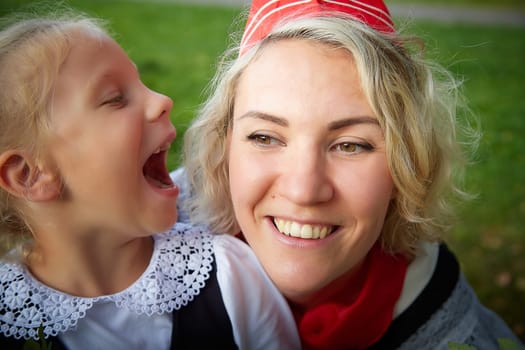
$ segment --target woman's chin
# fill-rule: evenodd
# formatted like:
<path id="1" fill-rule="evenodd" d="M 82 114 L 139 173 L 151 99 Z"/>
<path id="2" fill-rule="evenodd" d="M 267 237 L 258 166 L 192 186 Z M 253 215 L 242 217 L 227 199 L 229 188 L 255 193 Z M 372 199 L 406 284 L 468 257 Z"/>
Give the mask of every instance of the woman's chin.
<path id="1" fill-rule="evenodd" d="M 318 281 L 313 280 L 308 278 L 308 276 L 305 276 L 307 280 L 303 278 L 288 278 L 290 277 L 272 278 L 272 279 L 279 290 L 287 299 L 293 303 L 302 305 L 307 303 L 316 293 L 324 287 L 325 283 Z"/>

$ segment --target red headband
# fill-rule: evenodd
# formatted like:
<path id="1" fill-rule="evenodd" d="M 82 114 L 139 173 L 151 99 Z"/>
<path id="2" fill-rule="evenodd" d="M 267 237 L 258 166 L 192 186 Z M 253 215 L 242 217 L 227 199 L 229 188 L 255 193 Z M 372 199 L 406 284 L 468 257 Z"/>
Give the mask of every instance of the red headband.
<path id="1" fill-rule="evenodd" d="M 285 16 L 314 14 L 328 10 L 343 12 L 362 21 L 371 27 L 379 31 L 390 33 L 395 31 L 392 19 L 386 6 L 382 0 L 364 0 L 360 1 L 354 0 L 253 0 L 246 25 L 241 42 L 241 55 L 248 46 L 249 46 L 265 37 L 276 23 Z"/>

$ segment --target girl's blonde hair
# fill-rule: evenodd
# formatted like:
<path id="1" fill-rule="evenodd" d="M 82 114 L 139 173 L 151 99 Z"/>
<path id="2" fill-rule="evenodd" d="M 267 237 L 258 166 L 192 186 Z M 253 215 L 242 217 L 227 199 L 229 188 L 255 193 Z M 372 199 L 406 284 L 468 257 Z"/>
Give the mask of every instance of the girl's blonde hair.
<path id="1" fill-rule="evenodd" d="M 48 119 L 53 88 L 61 66 L 65 60 L 72 45 L 72 33 L 79 30 L 100 35 L 106 34 L 100 21 L 63 9 L 60 14 L 55 14 L 38 17 L 21 14 L 13 14 L 8 18 L 4 18 L 0 38 L 0 153 L 14 149 L 28 151 L 37 159 L 42 153 L 40 140 L 48 129 Z M 22 212 L 21 202 L 0 187 L 0 256 L 14 248 L 22 248 L 21 243 L 31 238 L 31 230 Z"/>
<path id="2" fill-rule="evenodd" d="M 458 131 L 467 131 L 473 146 L 477 140 L 476 132 L 470 128 L 459 129 L 456 110 L 461 104 L 458 81 L 445 69 L 423 58 L 414 39 L 395 34 L 380 33 L 352 18 L 331 13 L 327 15 L 289 20 L 275 27 L 267 37 L 239 57 L 235 48 L 227 52 L 210 86 L 212 92 L 185 135 L 185 165 L 192 192 L 187 204 L 193 221 L 209 225 L 214 231 L 235 233 L 237 228 L 229 190 L 226 137 L 232 125 L 233 109 L 237 83 L 245 68 L 270 44 L 279 40 L 296 39 L 323 44 L 330 48 L 347 50 L 354 58 L 363 89 L 384 133 L 388 163 L 395 186 L 396 194 L 391 203 L 381 235 L 382 245 L 389 251 L 414 255 L 420 240 L 440 240 L 451 224 L 453 198 L 465 195 L 460 188 L 459 176 L 467 158 L 457 135 Z"/>

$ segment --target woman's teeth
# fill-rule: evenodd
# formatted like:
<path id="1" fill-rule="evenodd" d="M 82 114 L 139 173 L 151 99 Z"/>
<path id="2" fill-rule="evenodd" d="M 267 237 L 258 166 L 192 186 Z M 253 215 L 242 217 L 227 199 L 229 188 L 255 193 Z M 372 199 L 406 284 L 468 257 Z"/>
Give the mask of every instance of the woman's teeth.
<path id="1" fill-rule="evenodd" d="M 273 221 L 277 229 L 282 233 L 289 236 L 306 239 L 322 239 L 333 232 L 333 226 L 302 224 L 292 221 L 274 218 Z"/>

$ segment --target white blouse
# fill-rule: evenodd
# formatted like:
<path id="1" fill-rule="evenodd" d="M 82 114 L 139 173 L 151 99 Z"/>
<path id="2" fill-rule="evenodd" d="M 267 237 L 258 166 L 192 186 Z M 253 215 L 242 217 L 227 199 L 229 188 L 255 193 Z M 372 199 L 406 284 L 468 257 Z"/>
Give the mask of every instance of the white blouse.
<path id="1" fill-rule="evenodd" d="M 58 336 L 68 348 L 77 349 L 109 348 L 114 349 L 168 349 L 171 343 L 172 325 L 171 312 L 185 306 L 199 294 L 209 277 L 214 257 L 217 265 L 217 278 L 224 304 L 232 324 L 235 342 L 240 349 L 300 349 L 300 343 L 294 320 L 287 303 L 266 275 L 249 247 L 241 241 L 231 236 L 208 234 L 204 228 L 178 223 L 169 232 L 155 235 L 154 251 L 149 265 L 141 277 L 125 290 L 115 294 L 89 298 L 74 296 L 53 289 L 36 280 L 23 265 L 7 262 L 0 262 L 0 309 L 6 312 L 0 315 L 0 332 L 6 336 L 28 339 L 38 339 L 38 327 L 42 325 L 45 336 Z"/>

